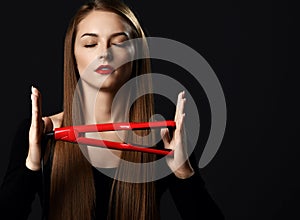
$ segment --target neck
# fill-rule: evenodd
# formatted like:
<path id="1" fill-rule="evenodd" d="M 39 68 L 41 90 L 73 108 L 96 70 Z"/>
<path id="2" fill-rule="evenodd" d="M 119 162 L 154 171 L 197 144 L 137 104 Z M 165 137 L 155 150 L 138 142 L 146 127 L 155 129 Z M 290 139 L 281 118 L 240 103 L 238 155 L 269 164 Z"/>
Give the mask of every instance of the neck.
<path id="1" fill-rule="evenodd" d="M 111 106 L 114 96 L 114 94 L 110 92 L 98 90 L 90 87 L 84 83 L 83 82 L 82 89 L 83 87 L 82 100 L 83 101 L 82 106 L 84 114 L 84 123 L 87 124 L 100 123 L 104 123 L 111 122 Z"/>
<path id="2" fill-rule="evenodd" d="M 121 122 L 128 121 L 129 110 L 130 100 L 128 95 L 130 91 L 123 91 L 119 93 L 112 91 L 104 90 L 100 90 L 89 87 L 89 85 L 83 84 L 83 104 L 84 120 L 86 124 L 93 123 L 100 123 Z"/>
<path id="3" fill-rule="evenodd" d="M 84 122 L 86 124 L 105 123 L 118 122 L 122 122 L 126 121 L 125 115 L 129 115 L 127 109 L 129 97 L 127 92 L 122 91 L 121 96 L 117 93 L 106 90 L 100 90 L 92 88 L 88 85 L 83 83 L 82 87 L 83 91 L 82 98 L 83 102 Z M 87 154 L 90 162 L 93 166 L 105 168 L 110 167 L 117 167 L 119 163 L 119 158 L 121 154 L 121 151 L 115 150 L 107 150 L 107 148 L 103 148 L 87 147 Z M 111 132 L 91 133 L 87 133 L 86 137 L 122 142 L 124 139 L 124 132 L 119 132 L 109 131 Z"/>

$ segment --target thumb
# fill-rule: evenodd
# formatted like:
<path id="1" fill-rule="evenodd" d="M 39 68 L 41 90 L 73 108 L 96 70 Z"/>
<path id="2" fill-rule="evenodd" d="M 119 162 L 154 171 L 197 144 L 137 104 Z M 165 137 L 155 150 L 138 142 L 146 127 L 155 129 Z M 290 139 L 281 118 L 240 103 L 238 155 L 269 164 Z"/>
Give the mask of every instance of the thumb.
<path id="1" fill-rule="evenodd" d="M 160 132 L 162 140 L 164 144 L 165 148 L 167 148 L 168 150 L 170 143 L 171 140 L 168 128 L 162 128 Z"/>
<path id="2" fill-rule="evenodd" d="M 49 132 L 53 130 L 53 125 L 52 120 L 48 117 L 44 117 L 42 118 L 44 122 L 44 133 L 45 133 Z"/>

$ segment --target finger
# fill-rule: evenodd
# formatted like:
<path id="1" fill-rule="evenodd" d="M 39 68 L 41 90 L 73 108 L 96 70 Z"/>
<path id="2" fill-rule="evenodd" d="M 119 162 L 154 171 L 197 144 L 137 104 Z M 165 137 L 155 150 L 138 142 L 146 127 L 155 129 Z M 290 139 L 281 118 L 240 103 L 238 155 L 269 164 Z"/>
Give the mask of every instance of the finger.
<path id="1" fill-rule="evenodd" d="M 41 118 L 41 95 L 39 91 L 34 87 L 32 87 L 31 91 L 32 91 L 31 95 L 32 105 L 32 124 L 30 125 L 36 129 L 35 132 L 39 132 L 39 129 L 41 129 L 43 125 Z"/>
<path id="2" fill-rule="evenodd" d="M 175 134 L 176 136 L 184 134 L 183 133 L 184 127 L 184 123 L 185 113 L 182 113 L 178 118 L 176 122 L 176 126 L 175 133 L 177 134 Z"/>
<path id="3" fill-rule="evenodd" d="M 37 88 L 33 88 L 33 90 L 35 94 L 37 97 L 37 105 L 38 109 L 37 110 L 39 119 L 41 119 L 42 115 L 42 98 L 40 93 L 38 89 Z"/>
<path id="4" fill-rule="evenodd" d="M 44 122 L 44 126 L 45 124 L 44 129 L 44 133 L 45 133 L 49 132 L 53 130 L 53 125 L 52 120 L 48 117 L 43 117 L 42 119 Z"/>
<path id="5" fill-rule="evenodd" d="M 185 92 L 183 91 L 178 94 L 177 103 L 175 115 L 175 121 L 177 121 L 178 117 L 184 113 L 185 101 L 186 103 Z"/>
<path id="6" fill-rule="evenodd" d="M 34 127 L 38 127 L 38 121 L 37 123 L 38 119 L 38 96 L 37 92 L 36 92 L 34 87 L 32 87 L 31 90 L 31 101 L 32 107 L 31 105 L 32 113 L 32 124 L 30 124 Z"/>
<path id="7" fill-rule="evenodd" d="M 161 132 L 161 137 L 165 147 L 166 148 L 168 149 L 169 148 L 171 139 L 170 136 L 168 128 L 162 128 L 160 134 Z"/>

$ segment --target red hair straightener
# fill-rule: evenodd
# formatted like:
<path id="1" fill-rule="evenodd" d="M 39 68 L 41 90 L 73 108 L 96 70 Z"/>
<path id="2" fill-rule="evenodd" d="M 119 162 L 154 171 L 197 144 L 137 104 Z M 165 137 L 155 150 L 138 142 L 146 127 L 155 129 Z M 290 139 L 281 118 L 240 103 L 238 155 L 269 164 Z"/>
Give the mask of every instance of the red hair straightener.
<path id="1" fill-rule="evenodd" d="M 79 125 L 62 127 L 53 129 L 55 131 L 45 134 L 49 137 L 51 137 L 57 140 L 75 143 L 100 147 L 106 147 L 112 149 L 125 150 L 152 153 L 160 155 L 172 155 L 173 151 L 170 149 L 161 149 L 148 147 L 138 146 L 133 145 L 128 143 L 116 142 L 106 140 L 102 140 L 91 138 L 84 137 L 84 133 L 91 132 L 118 131 L 116 130 L 140 130 L 144 129 L 165 128 L 176 128 L 176 123 L 170 119 L 165 121 L 145 122 L 129 122 L 109 123 L 101 124 Z"/>

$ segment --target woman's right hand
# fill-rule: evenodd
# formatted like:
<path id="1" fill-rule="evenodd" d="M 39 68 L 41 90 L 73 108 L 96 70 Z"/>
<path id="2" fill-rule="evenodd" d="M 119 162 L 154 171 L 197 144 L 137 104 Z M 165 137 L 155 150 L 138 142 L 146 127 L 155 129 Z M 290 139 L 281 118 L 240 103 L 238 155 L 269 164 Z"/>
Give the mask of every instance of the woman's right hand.
<path id="1" fill-rule="evenodd" d="M 31 91 L 32 113 L 31 124 L 29 132 L 29 148 L 28 155 L 26 159 L 26 165 L 30 170 L 34 170 L 35 171 L 40 169 L 41 167 L 40 160 L 41 162 L 41 151 L 42 137 L 45 132 L 50 132 L 53 128 L 52 120 L 48 117 L 42 117 L 42 97 L 40 92 L 37 88 L 33 87 L 32 86 Z"/>

